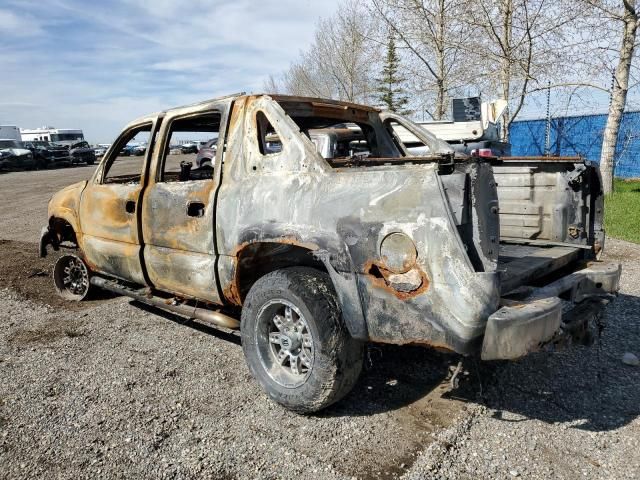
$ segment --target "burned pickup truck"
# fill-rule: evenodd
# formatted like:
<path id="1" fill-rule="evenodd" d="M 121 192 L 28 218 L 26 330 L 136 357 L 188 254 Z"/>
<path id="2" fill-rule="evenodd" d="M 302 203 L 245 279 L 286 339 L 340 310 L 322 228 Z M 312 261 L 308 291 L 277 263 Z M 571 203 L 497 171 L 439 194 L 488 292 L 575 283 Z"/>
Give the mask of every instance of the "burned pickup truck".
<path id="1" fill-rule="evenodd" d="M 51 200 L 41 240 L 41 255 L 49 247 L 74 249 L 59 257 L 54 270 L 55 287 L 67 299 L 82 300 L 92 287 L 104 288 L 175 313 L 227 328 L 240 329 L 245 356 L 251 373 L 275 401 L 298 412 L 315 412 L 342 398 L 354 386 L 362 367 L 365 342 L 422 344 L 489 359 L 513 359 L 550 344 L 587 337 L 591 324 L 618 289 L 620 265 L 597 261 L 604 244 L 602 191 L 597 167 L 575 158 L 478 158 L 456 155 L 448 145 L 404 117 L 369 107 L 322 99 L 259 95 L 234 95 L 143 117 L 129 124 L 109 149 L 91 179 L 62 189 Z M 182 139 L 206 139 L 218 137 L 214 163 L 195 168 L 187 155 L 170 153 L 170 145 Z M 411 132 L 424 146 L 422 156 L 413 156 L 396 133 L 400 127 Z M 145 157 L 118 156 L 127 142 L 147 140 Z"/>

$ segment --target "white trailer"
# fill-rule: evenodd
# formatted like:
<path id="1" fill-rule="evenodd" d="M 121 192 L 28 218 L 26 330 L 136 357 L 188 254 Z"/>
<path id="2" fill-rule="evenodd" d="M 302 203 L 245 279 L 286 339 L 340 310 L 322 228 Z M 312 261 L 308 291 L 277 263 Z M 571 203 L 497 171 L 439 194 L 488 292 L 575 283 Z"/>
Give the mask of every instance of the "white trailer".
<path id="1" fill-rule="evenodd" d="M 21 141 L 22 139 L 20 130 L 17 126 L 11 125 L 0 125 L 0 139 L 7 140 L 12 140 Z"/>
<path id="2" fill-rule="evenodd" d="M 56 143 L 73 143 L 85 140 L 82 129 L 60 129 L 46 126 L 35 129 L 20 129 L 20 131 L 23 141 L 48 141 Z"/>

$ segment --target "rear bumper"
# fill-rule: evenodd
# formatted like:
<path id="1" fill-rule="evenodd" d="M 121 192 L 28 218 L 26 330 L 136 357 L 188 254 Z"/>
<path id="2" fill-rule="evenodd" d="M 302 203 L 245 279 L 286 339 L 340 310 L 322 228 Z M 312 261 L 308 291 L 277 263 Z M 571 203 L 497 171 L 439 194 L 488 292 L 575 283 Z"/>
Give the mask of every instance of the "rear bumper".
<path id="1" fill-rule="evenodd" d="M 503 299 L 501 308 L 489 316 L 483 342 L 481 356 L 483 360 L 514 359 L 553 343 L 571 343 L 572 341 L 585 340 L 591 326 L 600 315 L 604 306 L 618 293 L 622 265 L 615 263 L 593 262 L 588 267 L 565 276 L 543 287 L 530 290 L 522 300 Z M 573 303 L 572 309 L 563 309 L 563 300 Z"/>

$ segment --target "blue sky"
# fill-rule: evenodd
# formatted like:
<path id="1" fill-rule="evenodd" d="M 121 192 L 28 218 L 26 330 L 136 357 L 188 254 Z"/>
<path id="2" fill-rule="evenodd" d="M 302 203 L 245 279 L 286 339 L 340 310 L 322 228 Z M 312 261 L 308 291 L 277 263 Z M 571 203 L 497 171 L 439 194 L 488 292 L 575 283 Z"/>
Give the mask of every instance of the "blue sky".
<path id="1" fill-rule="evenodd" d="M 89 142 L 110 142 L 124 125 L 137 116 L 170 107 L 241 91 L 261 91 L 263 82 L 268 75 L 281 73 L 312 40 L 317 18 L 332 14 L 340 0 L 193 0 L 186 2 L 166 0 L 113 0 L 93 3 L 73 0 L 0 0 L 0 123 L 29 128 L 50 125 L 60 128 L 82 128 Z"/>

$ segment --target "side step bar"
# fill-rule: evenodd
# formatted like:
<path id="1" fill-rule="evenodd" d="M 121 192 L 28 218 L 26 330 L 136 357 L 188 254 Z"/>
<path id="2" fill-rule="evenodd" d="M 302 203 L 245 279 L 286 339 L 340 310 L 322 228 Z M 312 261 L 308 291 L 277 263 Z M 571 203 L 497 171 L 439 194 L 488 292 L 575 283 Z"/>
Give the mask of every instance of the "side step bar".
<path id="1" fill-rule="evenodd" d="M 197 319 L 206 323 L 210 323 L 220 327 L 231 329 L 238 329 L 241 323 L 236 319 L 217 311 L 192 306 L 185 304 L 179 304 L 167 303 L 167 299 L 147 294 L 140 291 L 128 288 L 116 282 L 97 276 L 90 277 L 90 283 L 95 286 L 122 295 L 127 296 L 146 304 L 191 318 Z"/>

